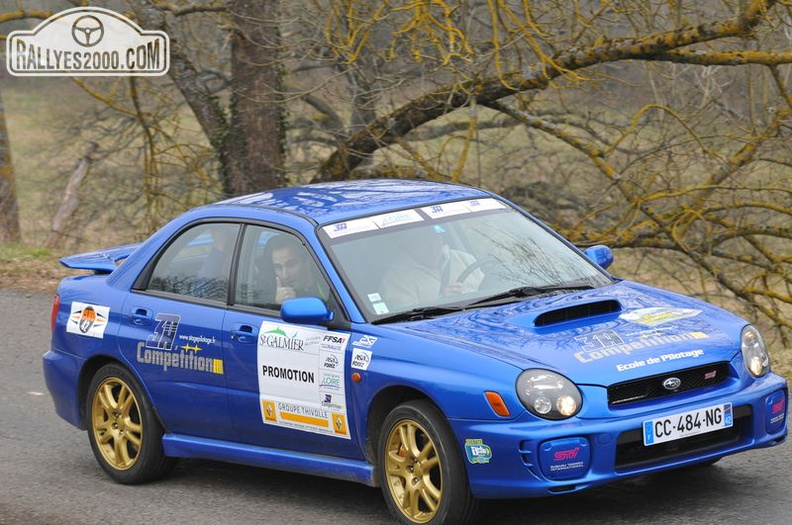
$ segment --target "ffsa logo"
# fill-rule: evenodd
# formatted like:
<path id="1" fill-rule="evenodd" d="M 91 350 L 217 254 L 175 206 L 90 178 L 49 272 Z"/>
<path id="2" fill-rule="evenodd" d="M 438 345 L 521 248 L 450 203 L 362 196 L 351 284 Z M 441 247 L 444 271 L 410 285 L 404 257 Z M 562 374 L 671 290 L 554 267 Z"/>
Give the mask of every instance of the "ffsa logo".
<path id="1" fill-rule="evenodd" d="M 52 16 L 30 31 L 15 31 L 9 34 L 6 43 L 6 62 L 9 73 L 18 76 L 158 76 L 166 74 L 169 68 L 169 36 L 161 31 L 146 31 L 124 16 L 111 10 L 97 7 L 81 7 L 63 11 Z"/>

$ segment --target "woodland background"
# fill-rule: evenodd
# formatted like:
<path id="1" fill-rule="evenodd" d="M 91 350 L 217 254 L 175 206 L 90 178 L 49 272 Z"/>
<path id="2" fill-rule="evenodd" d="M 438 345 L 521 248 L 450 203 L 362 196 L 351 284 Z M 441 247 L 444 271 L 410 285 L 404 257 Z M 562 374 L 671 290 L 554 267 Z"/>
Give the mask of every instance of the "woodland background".
<path id="1" fill-rule="evenodd" d="M 121 11 L 146 29 L 163 29 L 171 38 L 171 70 L 161 78 L 22 78 L 0 75 L 0 224 L 0 285 L 54 290 L 59 255 L 138 241 L 184 210 L 229 196 L 314 181 L 375 177 L 422 178 L 462 182 L 498 192 L 520 204 L 581 247 L 608 243 L 617 253 L 613 274 L 678 290 L 731 308 L 761 326 L 780 372 L 792 370 L 792 0 L 220 0 L 198 1 L 122 0 L 84 3 Z M 32 28 L 52 14 L 84 2 L 1 0 L 0 33 Z"/>

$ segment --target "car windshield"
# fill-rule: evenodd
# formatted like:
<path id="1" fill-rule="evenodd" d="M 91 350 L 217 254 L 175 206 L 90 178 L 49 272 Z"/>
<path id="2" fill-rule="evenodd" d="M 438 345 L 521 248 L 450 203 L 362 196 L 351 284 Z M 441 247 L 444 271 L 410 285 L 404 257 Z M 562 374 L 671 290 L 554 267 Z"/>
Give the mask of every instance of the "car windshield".
<path id="1" fill-rule="evenodd" d="M 559 290 L 599 287 L 613 282 L 605 273 L 541 225 L 518 211 L 495 199 L 475 199 L 405 210 L 332 224 L 322 228 L 321 237 L 355 300 L 370 321 L 384 321 L 405 318 L 403 314 L 444 313 L 460 309 L 512 301 L 532 295 Z"/>

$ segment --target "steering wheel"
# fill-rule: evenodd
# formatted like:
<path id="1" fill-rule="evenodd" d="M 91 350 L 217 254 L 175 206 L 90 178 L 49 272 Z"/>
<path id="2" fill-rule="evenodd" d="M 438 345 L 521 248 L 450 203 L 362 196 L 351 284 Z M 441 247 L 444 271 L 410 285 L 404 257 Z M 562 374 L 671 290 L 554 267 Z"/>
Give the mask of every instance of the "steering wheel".
<path id="1" fill-rule="evenodd" d="M 491 254 L 490 254 L 485 257 L 472 263 L 463 270 L 456 279 L 457 282 L 462 283 L 476 270 L 481 268 L 483 271 L 487 268 L 491 268 L 498 265 L 502 265 L 501 261 Z"/>

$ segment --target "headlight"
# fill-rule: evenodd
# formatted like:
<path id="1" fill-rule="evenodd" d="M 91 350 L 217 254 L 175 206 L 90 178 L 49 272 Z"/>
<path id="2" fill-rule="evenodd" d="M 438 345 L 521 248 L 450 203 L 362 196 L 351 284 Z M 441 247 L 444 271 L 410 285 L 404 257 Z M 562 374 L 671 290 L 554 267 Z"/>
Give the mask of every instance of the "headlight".
<path id="1" fill-rule="evenodd" d="M 529 369 L 521 373 L 517 378 L 516 387 L 519 398 L 525 407 L 532 413 L 542 418 L 554 420 L 566 419 L 574 415 L 580 410 L 582 403 L 582 397 L 576 385 L 562 375 L 547 370 L 535 369 Z"/>
<path id="2" fill-rule="evenodd" d="M 742 330 L 741 337 L 741 349 L 744 362 L 747 369 L 751 375 L 758 378 L 763 376 L 768 373 L 770 366 L 770 361 L 769 356 L 762 338 L 757 329 L 753 325 L 748 325 Z"/>

